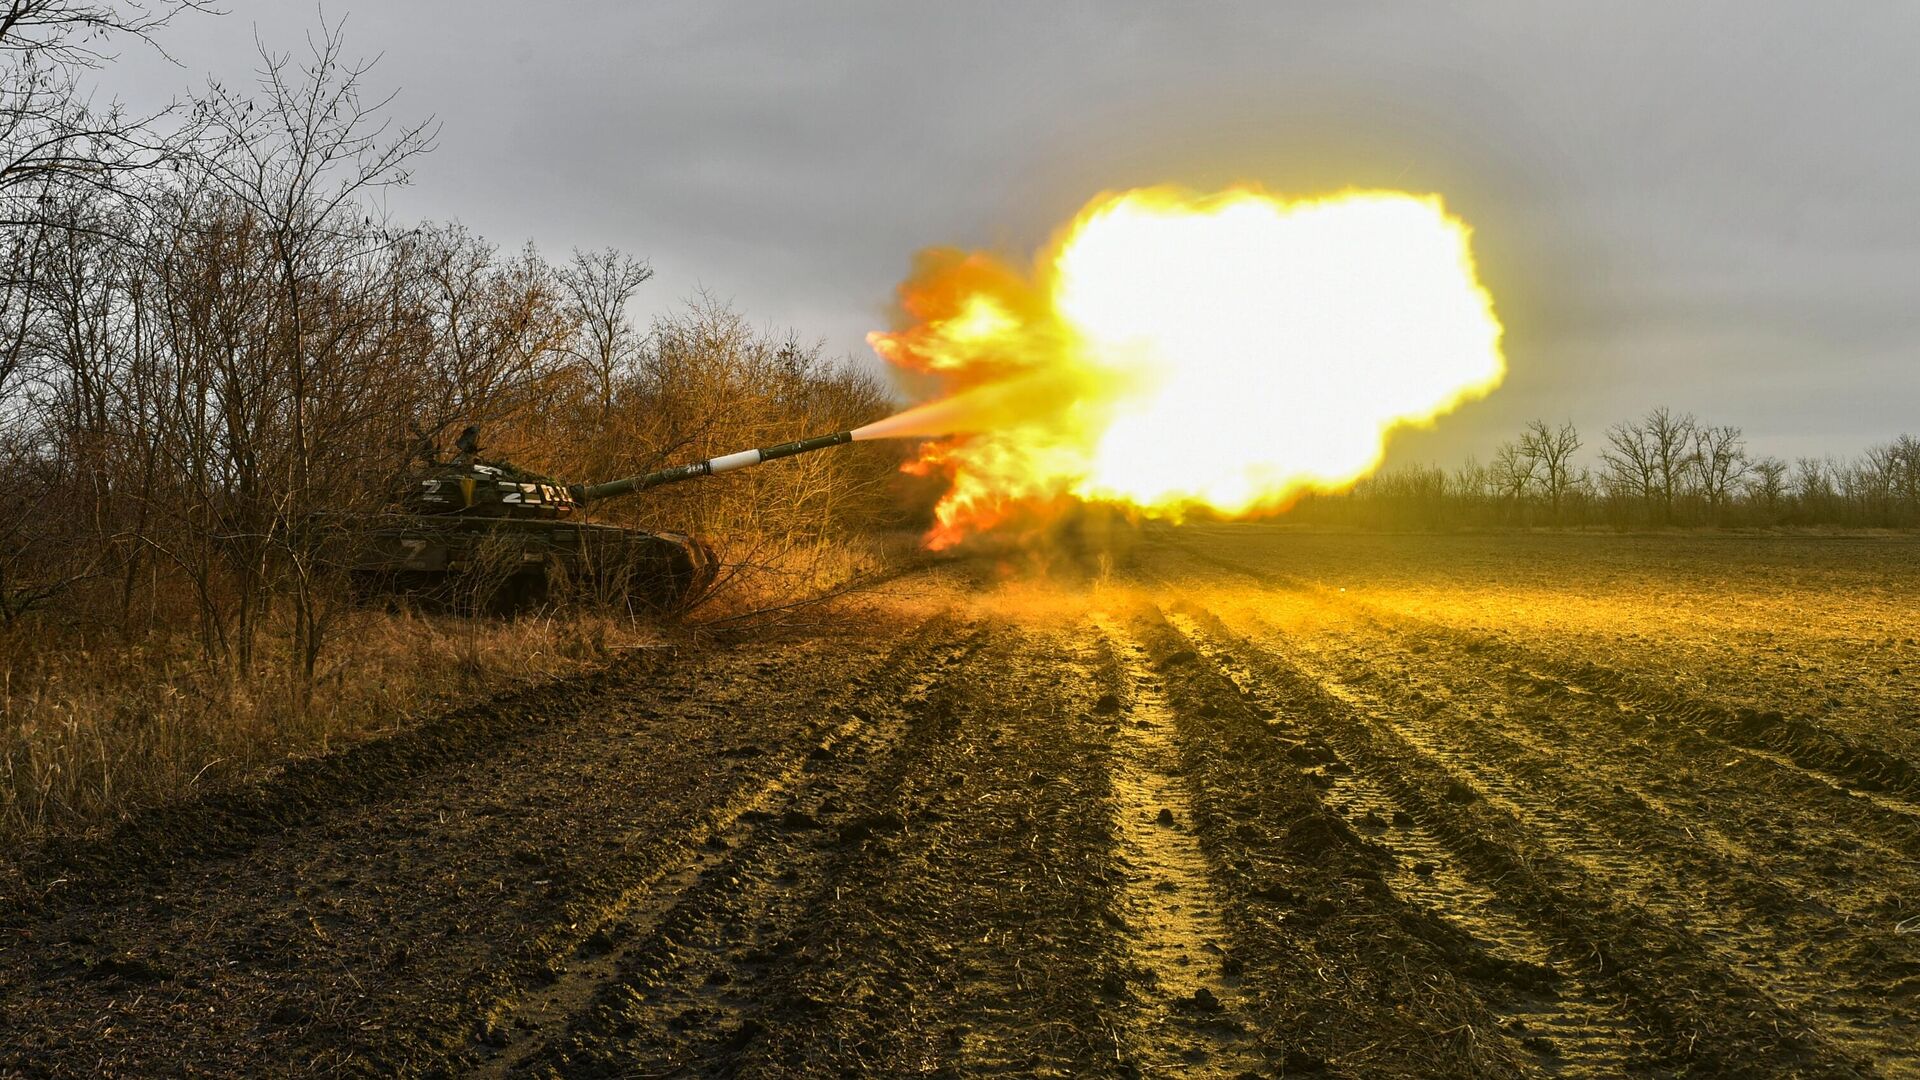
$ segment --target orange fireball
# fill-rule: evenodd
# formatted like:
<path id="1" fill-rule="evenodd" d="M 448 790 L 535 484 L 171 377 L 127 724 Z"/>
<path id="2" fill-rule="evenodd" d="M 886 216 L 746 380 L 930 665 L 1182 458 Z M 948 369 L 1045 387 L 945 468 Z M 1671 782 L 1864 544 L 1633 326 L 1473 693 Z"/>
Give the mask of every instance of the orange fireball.
<path id="1" fill-rule="evenodd" d="M 1423 424 L 1497 387 L 1505 374 L 1500 325 L 1476 274 L 1466 227 L 1434 197 L 1372 190 L 1294 201 L 1245 188 L 1209 195 L 1155 187 L 1102 196 L 1084 209 L 1026 275 L 981 254 L 929 251 L 901 290 L 902 328 L 868 338 L 889 363 L 933 376 L 944 391 L 937 400 L 855 434 L 859 437 L 941 436 L 923 448 L 918 468 L 950 477 L 930 544 L 944 547 L 1019 510 L 1079 499 L 1123 504 L 1152 516 L 1176 517 L 1199 506 L 1231 516 L 1282 508 L 1304 492 L 1343 490 L 1378 467 L 1391 431 Z"/>

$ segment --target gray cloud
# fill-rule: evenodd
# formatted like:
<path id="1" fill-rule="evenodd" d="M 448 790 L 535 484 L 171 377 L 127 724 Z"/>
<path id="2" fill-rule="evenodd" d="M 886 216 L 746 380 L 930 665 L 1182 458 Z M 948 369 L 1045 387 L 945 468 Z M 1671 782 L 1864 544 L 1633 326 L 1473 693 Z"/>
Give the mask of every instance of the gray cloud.
<path id="1" fill-rule="evenodd" d="M 460 219 L 500 242 L 622 247 L 652 259 L 660 275 L 646 301 L 662 310 L 700 286 L 729 297 L 752 316 L 861 353 L 914 249 L 931 244 L 981 245 L 1022 257 L 1097 190 L 1169 181 L 1208 186 L 1249 179 L 1286 192 L 1365 184 L 1438 191 L 1475 227 L 1477 252 L 1508 327 L 1513 374 L 1506 390 L 1398 447 L 1401 456 L 1446 458 L 1485 447 L 1533 415 L 1569 416 L 1590 430 L 1659 402 L 1744 425 L 1761 451 L 1847 453 L 1920 423 L 1920 145 L 1911 137 L 1920 91 L 1912 60 L 1920 7 L 1748 4 L 937 4 L 500 3 L 496 0 L 418 0 L 347 10 L 350 48 L 383 55 L 375 81 L 400 87 L 397 111 L 443 119 L 442 147 L 391 205 L 400 215 Z M 252 33 L 278 47 L 297 47 L 316 14 L 303 2 L 240 4 L 230 17 L 184 20 L 167 41 L 186 71 L 134 54 L 107 76 L 108 89 L 136 102 L 184 91 L 193 71 L 241 83 L 253 68 Z"/>

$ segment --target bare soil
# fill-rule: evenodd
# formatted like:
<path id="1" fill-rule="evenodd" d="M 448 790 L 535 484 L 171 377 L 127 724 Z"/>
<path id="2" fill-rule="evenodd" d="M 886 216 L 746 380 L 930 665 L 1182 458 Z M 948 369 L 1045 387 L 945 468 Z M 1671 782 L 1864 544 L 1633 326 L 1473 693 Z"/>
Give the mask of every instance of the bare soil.
<path id="1" fill-rule="evenodd" d="M 518 692 L 87 837 L 13 853 L 0 868 L 0 1076 L 729 1076 L 1920 1077 L 1920 543 L 1911 537 L 1355 536 L 1238 526 L 1157 530 L 1122 556 L 952 560 L 775 631 L 633 653 L 595 677 Z"/>

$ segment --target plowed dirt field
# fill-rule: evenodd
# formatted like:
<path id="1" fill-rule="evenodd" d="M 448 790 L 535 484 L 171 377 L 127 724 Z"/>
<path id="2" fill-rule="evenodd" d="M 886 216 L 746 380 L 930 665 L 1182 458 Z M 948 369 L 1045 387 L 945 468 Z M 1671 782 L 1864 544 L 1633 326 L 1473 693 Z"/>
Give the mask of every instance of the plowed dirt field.
<path id="1" fill-rule="evenodd" d="M 147 815 L 104 836 L 19 853 L 0 876 L 0 1075 L 744 1076 L 1912 1077 L 1920 1074 L 1920 549 L 1913 537 L 1347 536 L 1228 526 L 1155 531 L 1118 557 L 939 562 L 775 632 L 632 654 L 584 682 L 541 688 L 283 770 L 256 785 Z"/>

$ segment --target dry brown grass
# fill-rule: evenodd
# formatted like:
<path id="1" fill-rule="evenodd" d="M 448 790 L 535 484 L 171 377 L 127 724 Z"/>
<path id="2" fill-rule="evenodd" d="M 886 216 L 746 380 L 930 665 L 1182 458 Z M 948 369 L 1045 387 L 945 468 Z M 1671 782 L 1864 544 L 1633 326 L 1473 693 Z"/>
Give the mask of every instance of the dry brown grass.
<path id="1" fill-rule="evenodd" d="M 62 634 L 18 633 L 0 641 L 0 841 L 10 845 L 52 832 L 69 832 L 115 820 L 141 807 L 197 794 L 281 761 L 402 726 L 421 712 L 593 667 L 617 650 L 658 640 L 661 631 L 648 623 L 577 611 L 506 622 L 359 610 L 348 615 L 309 695 L 286 674 L 293 666 L 272 661 L 253 672 L 214 669 L 189 640 L 160 630 L 135 645 L 104 644 Z M 276 627 L 275 645 L 284 645 L 285 632 Z"/>

